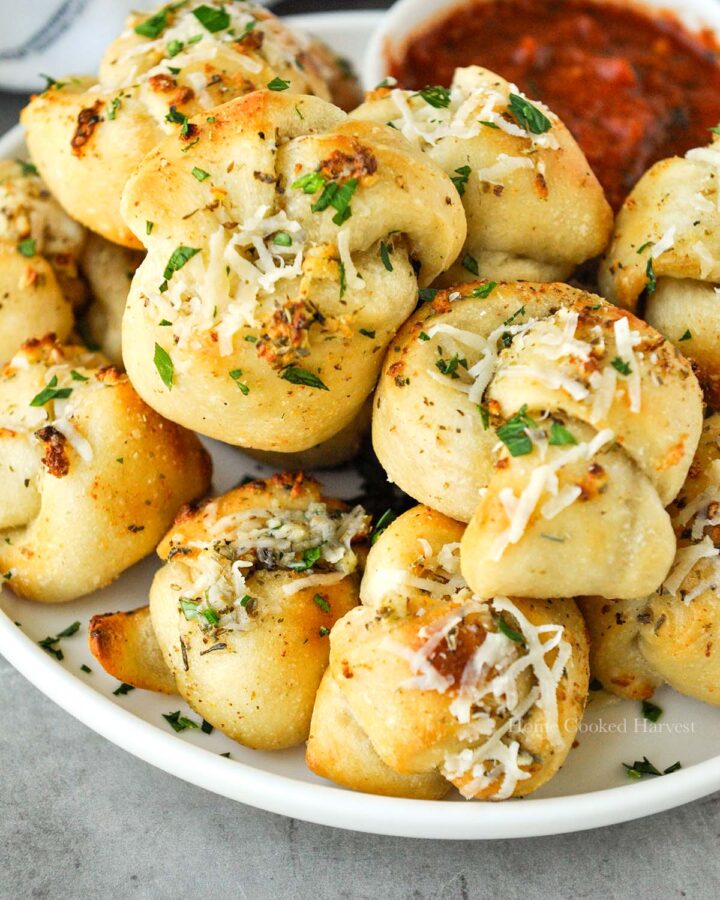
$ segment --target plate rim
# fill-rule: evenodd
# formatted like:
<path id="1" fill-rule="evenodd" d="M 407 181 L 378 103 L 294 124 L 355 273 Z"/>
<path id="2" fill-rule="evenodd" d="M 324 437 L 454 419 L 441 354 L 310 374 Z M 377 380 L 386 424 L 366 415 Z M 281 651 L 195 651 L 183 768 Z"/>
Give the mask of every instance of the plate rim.
<path id="1" fill-rule="evenodd" d="M 388 797 L 356 792 L 329 784 L 318 784 L 267 771 L 244 762 L 225 759 L 210 750 L 191 744 L 121 707 L 48 656 L 0 607 L 0 653 L 21 675 L 66 712 L 115 745 L 159 769 L 206 790 L 247 805 L 316 824 L 360 832 L 399 837 L 454 840 L 525 838 L 577 832 L 632 820 L 679 806 L 720 790 L 720 754 L 660 779 L 567 796 L 496 803 L 455 803 Z M 352 23 L 358 29 L 370 29 L 383 15 L 375 9 L 316 13 L 288 17 L 302 27 L 321 31 Z M 22 127 L 19 123 L 0 137 L 0 157 L 19 155 L 24 144 Z"/>

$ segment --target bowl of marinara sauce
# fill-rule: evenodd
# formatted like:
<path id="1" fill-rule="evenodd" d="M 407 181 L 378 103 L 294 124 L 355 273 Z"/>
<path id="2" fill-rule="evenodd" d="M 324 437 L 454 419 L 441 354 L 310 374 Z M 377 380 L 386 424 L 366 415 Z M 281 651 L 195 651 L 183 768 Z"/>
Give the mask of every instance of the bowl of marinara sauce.
<path id="1" fill-rule="evenodd" d="M 366 87 L 373 87 L 388 76 L 396 77 L 398 86 L 415 90 L 430 85 L 449 86 L 455 67 L 477 64 L 496 72 L 520 88 L 528 97 L 543 101 L 565 122 L 586 154 L 613 207 L 617 210 L 640 176 L 655 162 L 709 142 L 709 129 L 720 122 L 720 2 L 716 0 L 474 0 L 445 4 L 436 0 L 400 0 L 387 12 L 368 50 L 364 70 Z"/>

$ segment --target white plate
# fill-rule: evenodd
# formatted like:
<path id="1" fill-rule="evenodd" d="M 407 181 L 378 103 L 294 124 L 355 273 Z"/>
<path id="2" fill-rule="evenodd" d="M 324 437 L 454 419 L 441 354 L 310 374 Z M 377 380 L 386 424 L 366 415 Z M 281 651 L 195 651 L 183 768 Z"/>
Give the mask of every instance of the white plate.
<path id="1" fill-rule="evenodd" d="M 578 745 L 557 777 L 530 799 L 497 804 L 393 799 L 350 792 L 321 781 L 305 768 L 302 748 L 273 754 L 247 750 L 215 731 L 211 736 L 195 730 L 176 735 L 161 715 L 178 709 L 199 720 L 180 700 L 138 690 L 116 698 L 111 692 L 118 686 L 91 657 L 84 636 L 90 615 L 143 605 L 157 561 L 150 559 L 134 567 L 109 588 L 79 601 L 58 606 L 46 606 L 17 599 L 6 589 L 0 596 L 0 648 L 8 660 L 41 691 L 81 721 L 122 748 L 172 774 L 227 797 L 274 812 L 326 825 L 398 836 L 458 839 L 524 837 L 581 830 L 632 819 L 688 802 L 720 788 L 720 711 L 664 690 L 656 698 L 666 712 L 656 727 L 642 719 L 638 703 L 595 703 L 586 716 Z M 302 17 L 299 21 L 357 63 L 371 30 L 378 20 L 377 14 L 360 12 Z M 215 461 L 215 491 L 226 491 L 246 474 L 261 475 L 268 471 L 233 448 L 208 442 Z M 620 764 L 645 756 L 662 769 L 680 760 L 685 768 L 671 775 L 641 782 L 629 782 Z M 76 635 L 60 642 L 65 659 L 59 663 L 36 645 L 38 640 L 58 632 L 77 619 L 83 624 Z M 323 474 L 328 492 L 350 497 L 357 489 L 357 480 L 348 472 Z M 16 157 L 24 152 L 21 133 L 17 128 L 0 141 L 0 156 Z M 91 675 L 81 672 L 82 663 L 92 667 Z M 230 751 L 230 761 L 218 755 Z"/>

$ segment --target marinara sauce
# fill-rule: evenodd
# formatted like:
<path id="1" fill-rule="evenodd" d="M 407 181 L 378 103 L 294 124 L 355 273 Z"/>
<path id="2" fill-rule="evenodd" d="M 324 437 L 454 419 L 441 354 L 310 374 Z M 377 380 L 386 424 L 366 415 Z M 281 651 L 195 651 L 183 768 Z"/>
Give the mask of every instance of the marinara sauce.
<path id="1" fill-rule="evenodd" d="M 709 33 L 692 34 L 669 12 L 652 16 L 632 7 L 585 0 L 490 0 L 457 7 L 410 37 L 401 58 L 389 60 L 390 71 L 404 88 L 418 89 L 430 84 L 450 85 L 455 67 L 479 64 L 506 77 L 530 97 L 542 100 L 565 122 L 585 152 L 613 207 L 617 209 L 640 176 L 656 161 L 709 142 L 708 129 L 720 121 L 720 65 L 717 45 Z"/>

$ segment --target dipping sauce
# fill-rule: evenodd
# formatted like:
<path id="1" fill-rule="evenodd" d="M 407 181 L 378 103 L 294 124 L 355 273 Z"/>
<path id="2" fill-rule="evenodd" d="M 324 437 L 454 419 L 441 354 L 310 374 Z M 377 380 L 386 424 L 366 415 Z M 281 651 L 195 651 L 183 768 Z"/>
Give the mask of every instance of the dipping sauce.
<path id="1" fill-rule="evenodd" d="M 710 142 L 709 128 L 720 122 L 720 67 L 717 42 L 707 33 L 693 34 L 669 13 L 647 14 L 634 7 L 582 0 L 490 0 L 458 6 L 413 34 L 398 59 L 389 60 L 389 70 L 403 88 L 419 89 L 429 84 L 450 85 L 455 67 L 477 64 L 501 74 L 529 96 L 543 101 L 564 121 L 584 151 L 615 210 L 644 172 L 656 161 Z"/>

